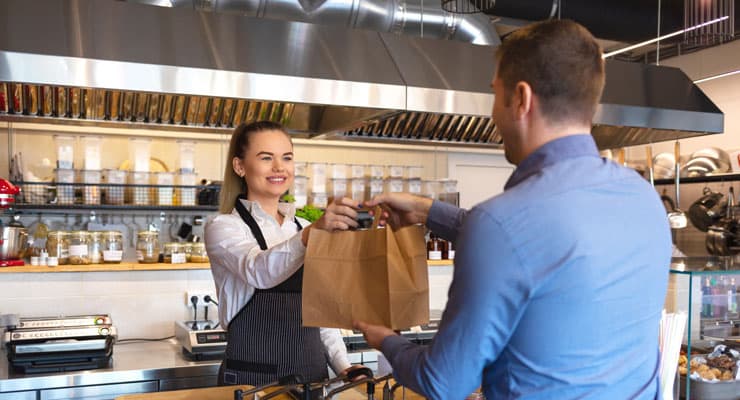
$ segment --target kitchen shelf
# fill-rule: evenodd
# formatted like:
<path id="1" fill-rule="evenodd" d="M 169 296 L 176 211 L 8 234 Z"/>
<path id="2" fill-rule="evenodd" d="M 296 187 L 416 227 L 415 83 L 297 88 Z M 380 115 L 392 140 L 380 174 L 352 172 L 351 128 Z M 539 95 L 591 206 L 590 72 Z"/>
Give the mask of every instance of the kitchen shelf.
<path id="1" fill-rule="evenodd" d="M 159 206 L 153 205 L 149 206 L 125 205 L 107 205 L 103 204 L 97 205 L 71 204 L 73 205 L 45 204 L 41 205 L 29 204 L 15 204 L 12 210 L 21 211 L 58 211 L 66 213 L 77 210 L 89 210 L 93 211 L 100 210 L 155 211 L 199 211 L 210 212 L 218 210 L 218 206 L 212 205 L 188 206 Z"/>
<path id="2" fill-rule="evenodd" d="M 210 263 L 193 263 L 173 264 L 157 263 L 151 264 L 129 263 L 122 263 L 118 264 L 101 264 L 79 265 L 62 265 L 53 267 L 43 266 L 33 266 L 29 264 L 24 266 L 4 267 L 0 267 L 0 273 L 47 273 L 70 272 L 99 272 L 122 271 L 137 271 L 160 270 L 191 270 L 210 269 Z"/>
<path id="3" fill-rule="evenodd" d="M 453 266 L 454 262 L 454 260 L 427 260 L 428 267 L 429 266 Z"/>
<path id="4" fill-rule="evenodd" d="M 723 173 L 721 174 L 715 174 L 703 176 L 693 177 L 680 177 L 680 183 L 706 183 L 713 182 L 736 181 L 740 181 L 740 173 Z M 664 179 L 655 179 L 655 185 L 670 185 L 675 184 L 675 178 L 668 178 Z"/>

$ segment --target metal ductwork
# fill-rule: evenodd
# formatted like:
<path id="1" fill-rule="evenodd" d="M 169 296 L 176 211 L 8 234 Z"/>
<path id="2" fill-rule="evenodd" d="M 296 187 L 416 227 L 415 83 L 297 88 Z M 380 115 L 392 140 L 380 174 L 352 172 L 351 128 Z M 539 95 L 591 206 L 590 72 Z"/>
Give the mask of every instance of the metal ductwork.
<path id="1" fill-rule="evenodd" d="M 176 1 L 146 0 L 127 0 L 131 2 L 153 5 L 188 8 L 199 11 L 208 11 L 254 17 L 328 25 L 438 39 L 448 39 L 483 45 L 498 45 L 500 40 L 489 18 L 481 14 L 462 15 L 443 11 L 440 0 L 307 0 L 183 0 Z"/>
<path id="2" fill-rule="evenodd" d="M 154 130 L 189 130 L 227 132 L 239 123 L 265 118 L 283 122 L 292 133 L 305 137 L 350 140 L 377 140 L 500 148 L 501 139 L 490 116 L 494 97 L 488 85 L 494 73 L 494 47 L 449 40 L 439 40 L 358 29 L 193 10 L 186 7 L 152 7 L 128 2 L 96 0 L 5 0 L 0 3 L 0 27 L 13 34 L 0 35 L 0 120 L 143 128 Z M 607 60 L 607 86 L 594 121 L 593 133 L 600 148 L 611 148 L 723 132 L 723 114 L 679 69 Z"/>

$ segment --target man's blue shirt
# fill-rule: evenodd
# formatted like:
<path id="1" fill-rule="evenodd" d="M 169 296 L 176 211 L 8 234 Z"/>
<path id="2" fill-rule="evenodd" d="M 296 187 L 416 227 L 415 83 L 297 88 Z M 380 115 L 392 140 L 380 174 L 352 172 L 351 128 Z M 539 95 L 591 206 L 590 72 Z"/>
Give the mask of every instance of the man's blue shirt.
<path id="1" fill-rule="evenodd" d="M 658 370 L 659 366 L 658 331 L 666 291 L 671 252 L 670 231 L 664 209 L 655 190 L 634 171 L 601 158 L 591 135 L 573 135 L 546 143 L 523 161 L 509 179 L 504 192 L 466 211 L 442 202 L 433 203 L 427 222 L 429 229 L 456 244 L 457 256 L 447 304 L 438 332 L 430 346 L 418 346 L 396 335 L 384 339 L 382 351 L 393 367 L 395 376 L 402 384 L 433 399 L 461 399 L 481 385 L 487 399 L 653 399 L 659 397 Z"/>

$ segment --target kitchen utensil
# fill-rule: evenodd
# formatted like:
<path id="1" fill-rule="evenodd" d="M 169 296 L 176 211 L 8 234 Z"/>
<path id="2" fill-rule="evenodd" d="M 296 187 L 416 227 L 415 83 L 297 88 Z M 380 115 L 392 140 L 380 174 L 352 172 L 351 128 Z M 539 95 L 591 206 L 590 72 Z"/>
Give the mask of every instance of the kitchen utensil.
<path id="1" fill-rule="evenodd" d="M 738 230 L 738 223 L 734 218 L 733 208 L 735 203 L 734 198 L 734 189 L 730 187 L 726 204 L 725 217 L 720 220 L 717 224 L 711 225 L 708 229 L 705 239 L 705 246 L 710 254 L 723 256 L 732 255 L 733 251 L 732 248 L 735 242 Z"/>
<path id="2" fill-rule="evenodd" d="M 706 232 L 708 231 L 709 227 L 719 221 L 724 214 L 723 201 L 724 195 L 717 192 L 712 192 L 708 186 L 703 189 L 703 196 L 696 200 L 690 207 L 688 211 L 688 218 L 695 227 L 701 231 Z"/>
<path id="3" fill-rule="evenodd" d="M 654 170 L 653 166 L 652 149 L 652 145 L 648 145 L 647 147 L 646 145 L 646 158 L 649 182 L 654 188 Z"/>
<path id="4" fill-rule="evenodd" d="M 675 164 L 676 159 L 673 154 L 669 153 L 659 153 L 653 157 L 653 163 L 654 175 L 656 179 L 665 179 L 672 178 L 674 174 Z"/>
<path id="5" fill-rule="evenodd" d="M 21 227 L 5 226 L 0 226 L 0 266 L 7 266 L 24 265 L 22 259 L 28 246 L 28 235 L 26 229 Z"/>
<path id="6" fill-rule="evenodd" d="M 688 220 L 685 213 L 680 208 L 680 160 L 679 162 L 680 154 L 680 144 L 677 140 L 674 147 L 674 156 L 676 161 L 675 166 L 675 207 L 672 212 L 668 213 L 669 224 L 672 229 L 682 229 L 687 227 Z"/>

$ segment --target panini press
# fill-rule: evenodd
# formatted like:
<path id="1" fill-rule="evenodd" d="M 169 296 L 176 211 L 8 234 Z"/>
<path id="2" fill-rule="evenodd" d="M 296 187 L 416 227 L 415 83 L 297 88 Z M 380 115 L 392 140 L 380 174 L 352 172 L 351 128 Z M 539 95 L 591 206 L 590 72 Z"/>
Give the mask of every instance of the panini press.
<path id="1" fill-rule="evenodd" d="M 226 350 L 227 335 L 225 330 L 218 327 L 219 323 L 209 320 L 200 320 L 196 321 L 175 321 L 175 331 L 176 337 L 182 348 L 182 352 L 186 359 L 199 361 L 202 360 L 211 360 L 222 359 Z"/>
<path id="2" fill-rule="evenodd" d="M 11 368 L 17 373 L 47 373 L 104 368 L 109 366 L 112 354 L 116 331 L 109 315 L 93 315 L 61 317 L 20 318 L 18 324 L 5 332 L 4 339 L 7 349 L 7 357 Z"/>

